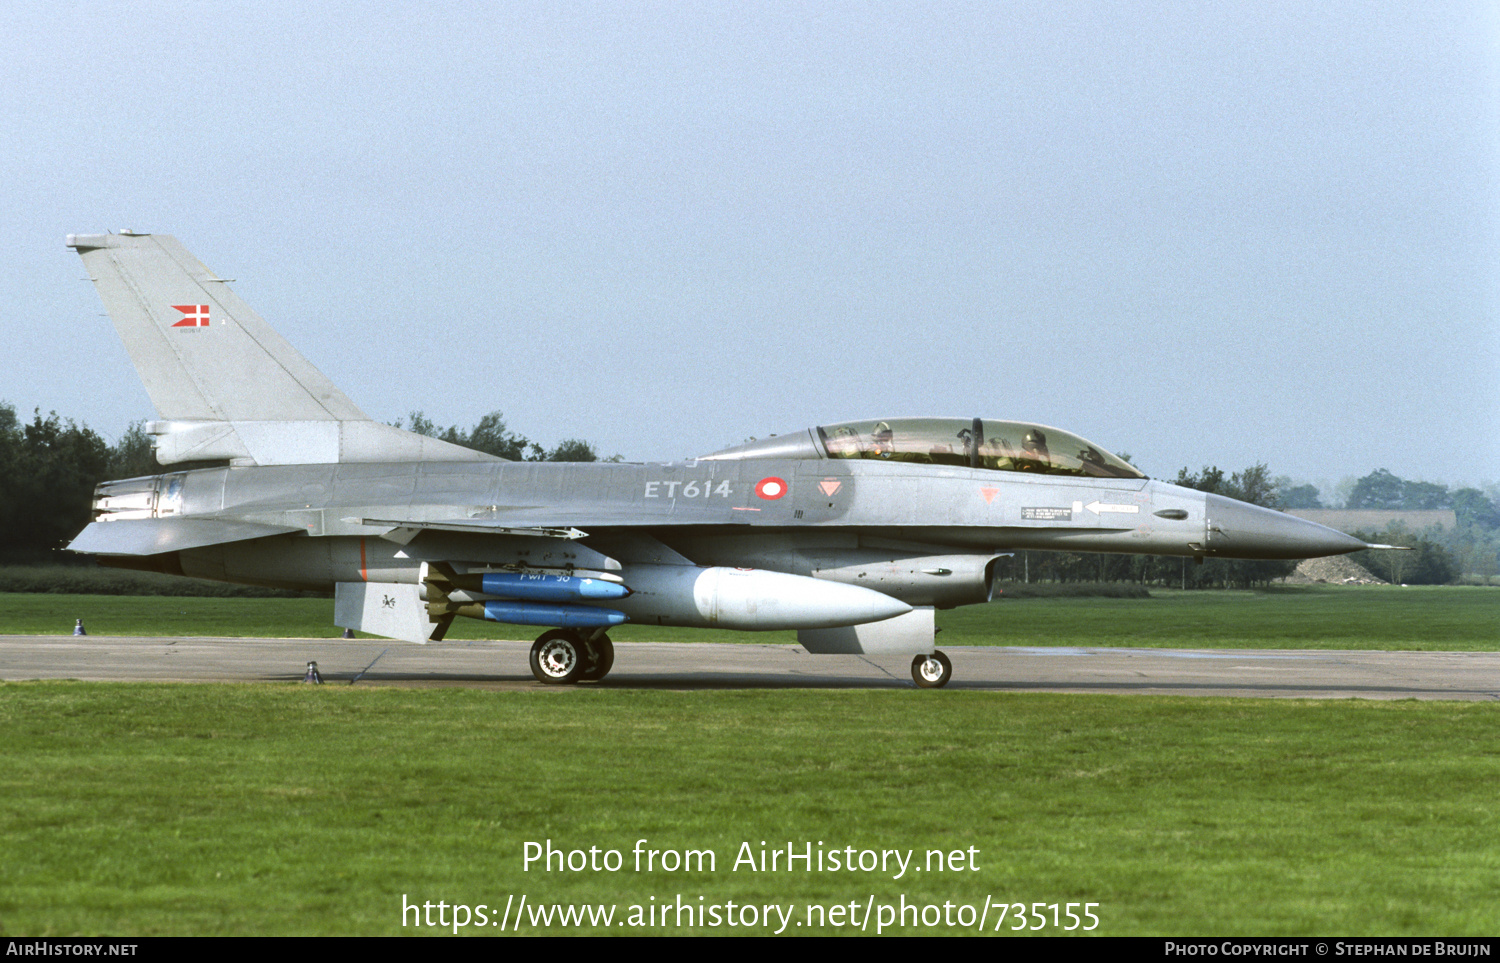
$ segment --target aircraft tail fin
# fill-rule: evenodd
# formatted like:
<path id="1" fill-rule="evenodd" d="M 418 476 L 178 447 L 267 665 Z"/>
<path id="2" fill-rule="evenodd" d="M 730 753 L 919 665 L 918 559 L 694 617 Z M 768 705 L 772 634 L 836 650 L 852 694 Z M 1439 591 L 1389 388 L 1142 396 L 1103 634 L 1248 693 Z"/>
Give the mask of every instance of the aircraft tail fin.
<path id="1" fill-rule="evenodd" d="M 160 463 L 227 459 L 236 464 L 299 464 L 347 461 L 494 460 L 491 456 L 374 422 L 192 254 L 171 235 L 126 234 L 68 235 L 67 244 L 79 253 L 162 421 L 150 424 Z"/>

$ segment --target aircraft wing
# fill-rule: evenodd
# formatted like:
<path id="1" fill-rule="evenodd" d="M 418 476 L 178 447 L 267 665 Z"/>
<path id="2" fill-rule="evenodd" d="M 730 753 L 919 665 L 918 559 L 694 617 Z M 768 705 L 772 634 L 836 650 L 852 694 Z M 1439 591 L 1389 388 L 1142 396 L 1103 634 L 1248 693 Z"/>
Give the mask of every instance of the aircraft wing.
<path id="1" fill-rule="evenodd" d="M 699 519 L 654 515 L 641 512 L 572 512 L 545 509 L 534 511 L 522 511 L 470 517 L 432 518 L 361 518 L 357 520 L 361 525 L 399 529 L 449 531 L 479 534 L 511 534 L 568 538 L 580 538 L 604 529 L 640 529 L 705 524 Z"/>
<path id="2" fill-rule="evenodd" d="M 229 520 L 185 518 L 144 518 L 140 519 L 120 519 L 89 524 L 68 546 L 68 551 L 105 556 L 146 556 L 225 543 L 242 541 L 303 530 L 298 527 Z"/>
<path id="3" fill-rule="evenodd" d="M 670 565 L 693 565 L 692 561 L 665 545 L 644 530 L 648 525 L 659 524 L 655 519 L 644 519 L 639 515 L 621 515 L 614 517 L 594 514 L 588 517 L 586 532 L 569 524 L 522 527 L 515 518 L 478 519 L 468 518 L 432 521 L 360 518 L 360 524 L 379 527 L 391 526 L 381 537 L 408 546 L 426 533 L 450 532 L 568 540 L 574 544 L 568 549 L 581 557 L 598 555 L 589 565 L 603 569 L 617 568 L 619 562 L 629 562 Z M 585 519 L 573 518 L 582 524 Z"/>

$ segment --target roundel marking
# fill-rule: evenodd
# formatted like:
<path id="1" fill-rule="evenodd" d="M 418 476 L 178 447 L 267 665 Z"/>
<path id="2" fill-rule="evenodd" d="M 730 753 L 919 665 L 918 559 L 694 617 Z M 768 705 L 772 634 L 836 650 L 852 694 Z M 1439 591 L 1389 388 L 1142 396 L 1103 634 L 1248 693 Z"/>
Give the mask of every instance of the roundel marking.
<path id="1" fill-rule="evenodd" d="M 787 482 L 783 479 L 775 476 L 762 479 L 755 486 L 755 493 L 761 498 L 767 500 L 776 500 L 781 498 L 786 494 L 788 487 Z"/>

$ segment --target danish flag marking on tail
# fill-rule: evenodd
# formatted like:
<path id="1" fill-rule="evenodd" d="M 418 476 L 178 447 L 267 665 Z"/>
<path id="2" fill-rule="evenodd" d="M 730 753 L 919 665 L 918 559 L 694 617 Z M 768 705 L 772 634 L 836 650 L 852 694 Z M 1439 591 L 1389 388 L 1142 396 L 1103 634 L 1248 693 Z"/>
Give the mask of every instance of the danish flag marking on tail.
<path id="1" fill-rule="evenodd" d="M 184 327 L 210 327 L 210 305 L 203 305 L 172 305 L 174 309 L 185 314 L 182 319 L 172 325 L 173 328 Z"/>

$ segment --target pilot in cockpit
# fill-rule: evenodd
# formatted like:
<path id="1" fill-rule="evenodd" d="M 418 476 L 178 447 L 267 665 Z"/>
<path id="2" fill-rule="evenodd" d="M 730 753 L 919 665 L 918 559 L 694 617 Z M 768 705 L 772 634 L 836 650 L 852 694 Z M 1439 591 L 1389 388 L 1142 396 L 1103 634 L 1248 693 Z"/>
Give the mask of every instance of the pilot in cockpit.
<path id="1" fill-rule="evenodd" d="M 957 439 L 962 442 L 962 452 L 965 458 L 972 459 L 975 455 L 975 440 L 972 428 L 966 427 L 959 430 L 956 434 Z"/>
<path id="2" fill-rule="evenodd" d="M 839 426 L 828 439 L 828 449 L 831 456 L 841 458 L 853 458 L 860 457 L 863 448 L 859 434 L 852 428 L 848 426 Z"/>
<path id="3" fill-rule="evenodd" d="M 1023 451 L 1015 466 L 1018 471 L 1047 472 L 1050 468 L 1050 458 L 1045 433 L 1034 428 L 1027 431 L 1023 443 Z"/>

